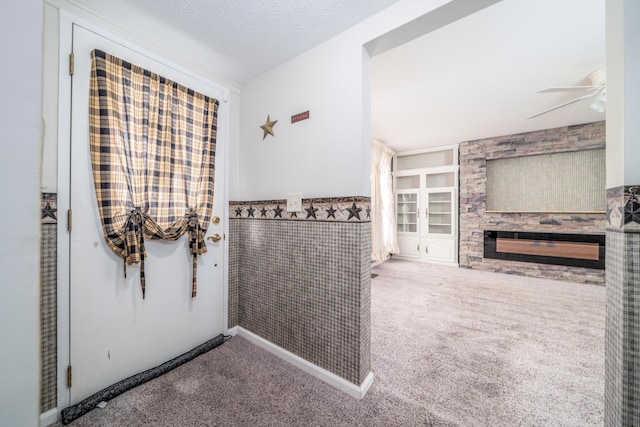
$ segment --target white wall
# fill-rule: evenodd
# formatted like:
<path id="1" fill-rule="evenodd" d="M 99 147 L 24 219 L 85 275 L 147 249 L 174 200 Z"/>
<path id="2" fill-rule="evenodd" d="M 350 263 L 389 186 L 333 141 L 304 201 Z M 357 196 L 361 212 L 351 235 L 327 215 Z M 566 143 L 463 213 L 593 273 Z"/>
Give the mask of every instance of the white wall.
<path id="1" fill-rule="evenodd" d="M 370 145 L 370 57 L 362 46 L 375 39 L 370 45 L 371 51 L 380 52 L 445 25 L 495 1 L 457 0 L 450 2 L 443 0 L 416 1 L 402 0 L 396 4 L 353 27 L 332 39 L 247 83 L 243 88 L 241 111 L 239 185 L 241 200 L 255 200 L 284 198 L 288 192 L 301 192 L 304 197 L 320 197 L 370 195 L 369 167 Z M 268 136 L 264 141 L 261 126 L 269 114 L 272 120 L 279 120 L 274 129 L 275 137 Z M 291 115 L 310 110 L 310 119 L 293 124 L 289 123 Z M 433 19 L 417 19 L 441 6 L 449 2 L 446 13 L 429 14 Z M 394 29 L 388 40 L 384 36 Z"/>
<path id="2" fill-rule="evenodd" d="M 606 113 L 607 129 L 607 188 L 625 185 L 636 185 L 640 183 L 640 168 L 636 167 L 640 156 L 640 86 L 640 17 L 640 2 L 633 0 L 607 0 L 606 19 L 607 53 L 607 109 Z"/>
<path id="3" fill-rule="evenodd" d="M 58 125 L 57 105 L 58 93 L 58 10 L 50 5 L 44 4 L 44 13 L 43 64 L 43 88 L 42 97 L 43 108 L 42 112 L 43 124 L 42 170 L 41 185 L 42 192 L 51 193 L 57 193 L 57 147 Z"/>
<path id="4" fill-rule="evenodd" d="M 0 229 L 0 270 L 2 274 L 0 291 L 0 424 L 10 426 L 36 426 L 39 421 L 39 245 L 40 180 L 42 33 L 42 0 L 24 0 L 4 3 L 0 20 L 0 54 L 4 59 L 2 69 L 0 115 L 1 140 L 4 152 L 0 159 L 0 191 L 3 207 L 0 216 L 3 225 Z"/>
<path id="5" fill-rule="evenodd" d="M 239 152 L 240 130 L 240 112 L 241 98 L 239 93 L 232 92 L 230 102 L 231 102 L 230 123 L 230 138 L 231 142 L 229 152 L 229 164 L 227 168 L 228 174 L 228 188 L 229 190 L 228 199 L 236 201 L 240 199 L 239 176 Z"/>
<path id="6" fill-rule="evenodd" d="M 363 130 L 362 44 L 349 40 L 346 44 L 333 40 L 249 83 L 244 88 L 241 108 L 240 183 L 240 196 L 247 200 L 284 198 L 287 192 L 300 192 L 306 197 L 368 195 L 370 190 L 362 187 L 360 179 L 368 162 L 362 150 Z M 263 141 L 263 131 L 258 127 L 265 122 L 267 115 L 278 122 L 273 128 L 276 137 L 269 136 Z M 290 123 L 290 115 L 310 110 L 310 119 L 293 124 Z"/>
<path id="7" fill-rule="evenodd" d="M 625 96 L 624 105 L 624 113 L 625 121 L 624 125 L 625 139 L 624 167 L 625 173 L 624 184 L 635 185 L 640 184 L 640 168 L 638 164 L 640 157 L 640 42 L 640 3 L 636 0 L 625 0 L 624 5 L 624 92 Z"/>

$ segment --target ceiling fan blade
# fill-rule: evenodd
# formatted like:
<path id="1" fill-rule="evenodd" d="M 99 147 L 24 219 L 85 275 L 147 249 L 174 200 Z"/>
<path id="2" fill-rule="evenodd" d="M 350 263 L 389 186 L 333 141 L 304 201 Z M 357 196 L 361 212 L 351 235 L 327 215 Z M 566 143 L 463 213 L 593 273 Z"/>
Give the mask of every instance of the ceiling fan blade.
<path id="1" fill-rule="evenodd" d="M 593 97 L 600 93 L 603 90 L 601 89 L 597 91 L 574 99 L 561 104 L 555 106 L 545 110 L 526 117 L 526 119 L 530 119 L 555 110 L 568 105 Z"/>
<path id="2" fill-rule="evenodd" d="M 578 91 L 593 90 L 597 90 L 600 88 L 597 86 L 561 86 L 557 87 L 552 87 L 541 90 L 536 93 L 540 93 L 557 92 L 568 91 Z"/>

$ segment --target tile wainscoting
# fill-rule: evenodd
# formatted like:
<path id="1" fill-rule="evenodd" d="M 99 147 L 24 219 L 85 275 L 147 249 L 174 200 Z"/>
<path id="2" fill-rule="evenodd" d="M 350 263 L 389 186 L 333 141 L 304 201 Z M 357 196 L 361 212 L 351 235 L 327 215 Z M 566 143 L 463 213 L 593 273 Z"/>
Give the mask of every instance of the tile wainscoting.
<path id="1" fill-rule="evenodd" d="M 40 410 L 44 413 L 56 407 L 57 403 L 57 195 L 52 193 L 43 193 L 41 201 L 41 252 L 40 256 L 41 298 L 41 368 L 42 372 L 41 385 Z"/>
<path id="2" fill-rule="evenodd" d="M 582 213 L 578 214 L 564 213 L 509 213 L 487 212 L 486 203 L 487 160 L 523 156 L 605 148 L 605 122 L 593 123 L 471 141 L 462 142 L 459 147 L 460 163 L 460 242 L 459 263 L 461 267 L 479 269 L 505 273 L 585 283 L 604 284 L 605 274 L 603 270 L 555 265 L 488 259 L 483 257 L 484 230 L 568 233 L 605 234 L 606 213 Z"/>
<path id="3" fill-rule="evenodd" d="M 230 202 L 229 249 L 229 327 L 240 326 L 278 346 L 356 385 L 362 384 L 371 370 L 370 349 L 370 199 L 366 197 L 345 197 L 341 198 L 303 199 L 302 210 L 296 213 L 286 211 L 286 200 Z"/>
<path id="4" fill-rule="evenodd" d="M 640 264 L 640 185 L 611 188 L 607 192 L 607 205 L 606 234 L 607 244 L 606 273 L 607 295 L 605 341 L 605 426 L 640 426 L 640 327 L 638 319 L 640 319 Z"/>

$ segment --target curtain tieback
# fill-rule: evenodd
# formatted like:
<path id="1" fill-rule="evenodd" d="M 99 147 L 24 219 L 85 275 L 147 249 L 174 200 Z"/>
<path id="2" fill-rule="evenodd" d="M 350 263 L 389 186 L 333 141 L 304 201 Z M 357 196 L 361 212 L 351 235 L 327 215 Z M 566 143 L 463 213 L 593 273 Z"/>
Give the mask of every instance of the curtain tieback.
<path id="1" fill-rule="evenodd" d="M 123 257 L 124 263 L 124 274 L 126 279 L 126 268 L 127 264 L 132 264 L 140 262 L 140 282 L 143 299 L 145 298 L 146 283 L 145 276 L 144 261 L 146 254 L 144 243 L 144 224 L 146 216 L 139 207 L 135 207 L 127 216 L 125 226 L 125 230 L 124 243 L 125 249 Z"/>
<path id="2" fill-rule="evenodd" d="M 197 285 L 197 255 L 204 253 L 207 251 L 204 239 L 206 232 L 200 225 L 197 213 L 192 210 L 188 215 L 189 248 L 193 258 L 192 287 L 192 298 L 196 297 Z"/>

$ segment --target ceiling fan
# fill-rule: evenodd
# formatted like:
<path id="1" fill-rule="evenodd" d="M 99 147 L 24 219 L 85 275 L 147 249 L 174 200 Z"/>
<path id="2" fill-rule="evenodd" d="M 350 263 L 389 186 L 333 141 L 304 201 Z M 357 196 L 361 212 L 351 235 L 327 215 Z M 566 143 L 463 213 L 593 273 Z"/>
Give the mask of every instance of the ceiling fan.
<path id="1" fill-rule="evenodd" d="M 580 101 L 592 98 L 593 100 L 589 107 L 599 112 L 604 112 L 606 104 L 606 70 L 604 67 L 590 73 L 587 77 L 592 85 L 582 86 L 551 87 L 540 91 L 538 93 L 573 91 L 584 91 L 588 92 L 587 94 L 526 117 L 529 119 L 536 117 L 566 106 Z"/>

